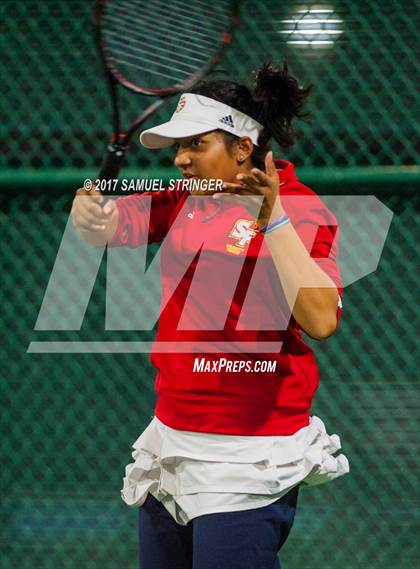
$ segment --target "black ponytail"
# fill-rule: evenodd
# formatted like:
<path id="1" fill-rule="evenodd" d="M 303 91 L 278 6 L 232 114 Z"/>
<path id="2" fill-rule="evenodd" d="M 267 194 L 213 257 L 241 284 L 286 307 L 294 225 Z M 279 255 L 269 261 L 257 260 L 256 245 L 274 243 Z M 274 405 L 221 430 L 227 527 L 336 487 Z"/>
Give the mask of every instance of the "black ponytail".
<path id="1" fill-rule="evenodd" d="M 296 135 L 292 122 L 294 118 L 304 119 L 308 115 L 302 110 L 312 87 L 304 88 L 299 87 L 296 78 L 290 75 L 286 63 L 281 71 L 271 64 L 265 64 L 256 74 L 255 86 L 253 92 L 253 99 L 258 116 L 254 117 L 267 128 L 266 136 L 271 135 L 279 144 L 283 148 L 288 148 L 294 144 Z"/>
<path id="2" fill-rule="evenodd" d="M 283 149 L 291 147 L 297 138 L 293 123 L 294 118 L 303 119 L 308 115 L 302 110 L 312 87 L 304 88 L 300 87 L 296 78 L 289 74 L 286 63 L 281 70 L 270 63 L 265 63 L 255 74 L 255 81 L 252 87 L 226 80 L 216 80 L 204 81 L 195 86 L 190 92 L 212 98 L 233 107 L 250 116 L 262 124 L 264 128 L 258 139 L 258 146 L 254 146 L 254 151 L 251 157 L 253 164 L 259 168 L 263 169 L 265 156 L 269 149 L 268 144 L 273 137 Z M 232 145 L 238 138 L 234 135 L 222 131 L 228 144 Z"/>

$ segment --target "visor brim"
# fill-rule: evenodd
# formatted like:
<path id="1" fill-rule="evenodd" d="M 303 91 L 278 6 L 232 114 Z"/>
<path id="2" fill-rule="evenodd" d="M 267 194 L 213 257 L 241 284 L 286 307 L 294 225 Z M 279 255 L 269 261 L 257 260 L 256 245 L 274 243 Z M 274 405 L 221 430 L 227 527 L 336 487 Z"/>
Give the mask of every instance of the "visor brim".
<path id="1" fill-rule="evenodd" d="M 201 134 L 215 130 L 214 125 L 203 124 L 193 121 L 176 120 L 167 122 L 142 132 L 139 137 L 140 143 L 147 148 L 153 149 L 169 147 L 175 143 L 177 139 L 195 136 Z"/>

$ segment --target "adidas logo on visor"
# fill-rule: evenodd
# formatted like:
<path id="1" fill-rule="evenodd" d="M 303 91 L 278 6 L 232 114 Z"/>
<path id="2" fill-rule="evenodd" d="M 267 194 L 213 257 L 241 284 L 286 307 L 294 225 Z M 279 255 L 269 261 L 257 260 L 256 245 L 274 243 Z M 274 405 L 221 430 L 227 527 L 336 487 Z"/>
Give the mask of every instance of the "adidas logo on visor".
<path id="1" fill-rule="evenodd" d="M 218 121 L 230 127 L 234 128 L 234 125 L 233 120 L 231 115 L 228 115 L 222 118 Z"/>

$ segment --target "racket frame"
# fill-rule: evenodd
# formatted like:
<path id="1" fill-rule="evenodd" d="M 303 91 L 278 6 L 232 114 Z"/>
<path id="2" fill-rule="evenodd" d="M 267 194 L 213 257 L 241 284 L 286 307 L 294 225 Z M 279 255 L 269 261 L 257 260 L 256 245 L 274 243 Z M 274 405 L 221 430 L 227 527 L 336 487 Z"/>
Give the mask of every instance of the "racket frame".
<path id="1" fill-rule="evenodd" d="M 219 48 L 202 69 L 198 70 L 185 81 L 166 88 L 150 88 L 138 85 L 129 80 L 116 66 L 112 64 L 106 56 L 106 49 L 101 26 L 103 10 L 111 0 L 96 0 L 95 9 L 95 30 L 96 42 L 99 48 L 101 58 L 106 74 L 112 101 L 113 126 L 114 131 L 110 138 L 99 174 L 99 179 L 116 179 L 123 162 L 125 154 L 135 133 L 148 118 L 171 100 L 174 95 L 187 91 L 202 79 L 223 59 L 226 49 L 232 42 L 234 33 L 239 21 L 238 13 L 239 7 L 239 0 L 231 0 L 231 6 L 230 27 L 223 34 Z M 130 91 L 146 96 L 159 98 L 149 106 L 136 118 L 125 132 L 121 130 L 121 122 L 118 89 L 119 85 Z"/>

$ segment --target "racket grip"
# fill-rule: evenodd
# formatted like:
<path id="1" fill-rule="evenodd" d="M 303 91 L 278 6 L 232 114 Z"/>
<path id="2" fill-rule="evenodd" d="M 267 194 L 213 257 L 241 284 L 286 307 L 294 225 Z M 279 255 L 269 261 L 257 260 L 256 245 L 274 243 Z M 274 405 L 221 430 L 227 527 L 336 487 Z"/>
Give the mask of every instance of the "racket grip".
<path id="1" fill-rule="evenodd" d="M 109 144 L 106 151 L 100 170 L 98 177 L 101 180 L 110 180 L 117 179 L 125 157 L 125 153 L 127 149 L 127 146 L 116 144 Z"/>

